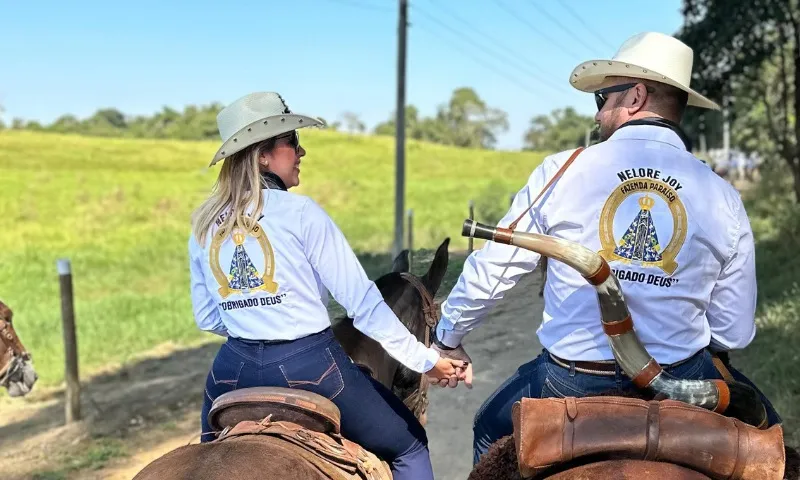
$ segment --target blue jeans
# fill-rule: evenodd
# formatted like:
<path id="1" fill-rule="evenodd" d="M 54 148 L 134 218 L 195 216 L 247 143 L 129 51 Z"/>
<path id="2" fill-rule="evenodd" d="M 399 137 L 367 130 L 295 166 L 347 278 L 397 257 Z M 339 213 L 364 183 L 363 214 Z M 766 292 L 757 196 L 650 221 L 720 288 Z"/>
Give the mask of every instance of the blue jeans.
<path id="1" fill-rule="evenodd" d="M 350 360 L 329 328 L 321 332 L 294 341 L 278 342 L 265 342 L 230 338 L 220 348 L 206 381 L 201 419 L 202 431 L 201 442 L 208 442 L 215 438 L 207 419 L 213 400 L 224 393 L 240 388 L 263 386 L 298 388 L 319 394 L 331 400 L 339 408 L 341 415 L 341 432 L 344 437 L 359 444 L 389 463 L 395 479 L 434 479 L 425 430 L 407 407 L 388 389 L 367 375 Z M 290 386 L 289 382 L 303 381 L 314 382 Z"/>
<path id="2" fill-rule="evenodd" d="M 575 371 L 573 362 L 570 368 L 565 368 L 553 361 L 548 352 L 544 350 L 536 359 L 519 367 L 515 374 L 508 379 L 485 401 L 476 414 L 473 427 L 473 463 L 477 464 L 481 455 L 487 452 L 490 446 L 501 438 L 513 433 L 511 410 L 513 404 L 523 398 L 582 397 L 613 392 L 634 392 L 638 389 L 618 366 L 614 375 L 596 375 Z M 704 349 L 697 353 L 688 360 L 673 367 L 665 368 L 668 373 L 681 379 L 723 379 L 721 375 L 714 364 L 710 353 Z M 769 426 L 780 423 L 781 419 L 769 401 L 751 381 L 738 371 L 728 366 L 733 377 L 737 380 L 753 387 L 760 394 L 768 415 Z"/>

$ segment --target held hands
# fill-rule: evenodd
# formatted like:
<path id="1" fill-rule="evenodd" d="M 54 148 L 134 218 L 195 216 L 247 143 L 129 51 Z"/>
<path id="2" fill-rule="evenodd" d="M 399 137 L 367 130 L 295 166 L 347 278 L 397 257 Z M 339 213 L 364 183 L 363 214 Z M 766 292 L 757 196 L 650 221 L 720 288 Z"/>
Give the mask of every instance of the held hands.
<path id="1" fill-rule="evenodd" d="M 473 372 L 472 361 L 461 344 L 454 348 L 449 347 L 438 340 L 435 329 L 431 329 L 431 348 L 440 353 L 440 358 L 435 367 L 426 373 L 430 384 L 446 387 L 455 388 L 460 380 L 464 382 L 468 388 L 472 389 Z M 438 369 L 442 366 L 441 370 Z"/>
<path id="2" fill-rule="evenodd" d="M 456 369 L 456 374 L 446 377 L 442 377 L 432 378 L 431 374 L 428 377 L 431 384 L 439 385 L 441 387 L 447 387 L 454 388 L 458 385 L 458 381 L 462 379 L 468 388 L 472 389 L 473 373 L 473 368 L 471 359 L 464 349 L 462 345 L 460 345 L 454 349 L 449 349 L 434 342 L 432 348 L 440 353 L 441 357 L 440 361 L 443 359 L 449 359 L 457 363 L 463 363 L 463 368 L 459 365 Z"/>
<path id="3" fill-rule="evenodd" d="M 465 361 L 448 358 L 440 354 L 441 355 L 435 366 L 426 373 L 429 383 L 434 384 L 446 385 L 452 382 L 455 387 L 459 380 L 465 380 L 465 372 L 468 367 Z"/>

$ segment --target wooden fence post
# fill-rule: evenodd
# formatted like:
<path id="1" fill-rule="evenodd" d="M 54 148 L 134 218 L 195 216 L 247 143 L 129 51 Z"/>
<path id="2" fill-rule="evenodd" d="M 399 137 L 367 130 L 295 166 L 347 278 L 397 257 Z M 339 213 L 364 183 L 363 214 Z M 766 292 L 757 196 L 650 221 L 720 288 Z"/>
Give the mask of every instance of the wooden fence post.
<path id="1" fill-rule="evenodd" d="M 471 220 L 474 220 L 474 202 L 471 198 L 468 205 L 469 211 L 469 217 L 467 217 Z M 468 237 L 468 255 L 472 253 L 473 251 L 473 237 Z"/>
<path id="2" fill-rule="evenodd" d="M 59 276 L 61 304 L 62 324 L 65 358 L 65 371 L 66 389 L 65 408 L 66 424 L 71 423 L 81 419 L 80 402 L 80 390 L 77 342 L 76 336 L 72 278 L 70 260 L 60 258 L 57 262 L 57 269 Z"/>
<path id="3" fill-rule="evenodd" d="M 408 219 L 408 223 L 407 228 L 408 232 L 407 237 L 407 247 L 409 251 L 409 271 L 413 262 L 413 209 L 408 209 L 407 213 Z"/>

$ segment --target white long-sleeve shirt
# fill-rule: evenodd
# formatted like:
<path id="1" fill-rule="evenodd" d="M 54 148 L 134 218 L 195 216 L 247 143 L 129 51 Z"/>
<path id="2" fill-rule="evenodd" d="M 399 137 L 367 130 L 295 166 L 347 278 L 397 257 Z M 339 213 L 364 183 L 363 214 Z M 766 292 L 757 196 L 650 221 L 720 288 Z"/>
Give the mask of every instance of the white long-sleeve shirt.
<path id="1" fill-rule="evenodd" d="M 426 372 L 436 364 L 440 354 L 419 341 L 405 328 L 385 302 L 378 288 L 367 276 L 341 231 L 321 207 L 308 197 L 277 189 L 264 189 L 265 203 L 257 232 L 252 235 L 217 235 L 219 222 L 212 226 L 211 233 L 202 247 L 192 234 L 188 243 L 190 262 L 191 296 L 195 321 L 200 329 L 226 336 L 264 340 L 292 340 L 322 331 L 331 325 L 327 310 L 328 292 L 345 308 L 358 330 L 380 343 L 391 356 L 416 372 Z"/>
<path id="2" fill-rule="evenodd" d="M 639 125 L 620 128 L 605 142 L 586 148 L 519 224 L 517 230 L 547 234 L 573 241 L 604 255 L 620 282 L 639 338 L 659 363 L 672 363 L 686 358 L 712 343 L 722 349 L 738 349 L 747 346 L 755 336 L 756 292 L 754 241 L 748 218 L 737 190 L 688 152 L 677 134 L 664 127 Z M 447 345 L 456 347 L 467 333 L 480 325 L 503 295 L 537 265 L 541 255 L 512 246 L 489 242 L 467 258 L 461 276 L 444 303 L 436 335 Z M 543 317 L 537 333 L 542 345 L 554 354 L 565 359 L 591 361 L 614 359 L 601 325 L 596 291 L 575 270 L 553 259 L 548 264 Z M 548 156 L 530 177 L 499 224 L 505 228 L 519 216 L 570 156 L 573 150 Z"/>

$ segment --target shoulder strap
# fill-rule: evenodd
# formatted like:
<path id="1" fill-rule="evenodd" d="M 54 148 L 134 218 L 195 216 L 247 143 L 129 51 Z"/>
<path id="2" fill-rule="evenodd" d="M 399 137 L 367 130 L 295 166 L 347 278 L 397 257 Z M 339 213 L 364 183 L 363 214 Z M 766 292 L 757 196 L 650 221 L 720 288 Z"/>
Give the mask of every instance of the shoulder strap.
<path id="1" fill-rule="evenodd" d="M 508 228 L 511 230 L 515 229 L 518 223 L 530 210 L 539 199 L 550 187 L 567 169 L 584 149 L 584 147 L 578 147 L 564 164 L 543 188 L 530 205 L 519 217 L 510 224 Z"/>

